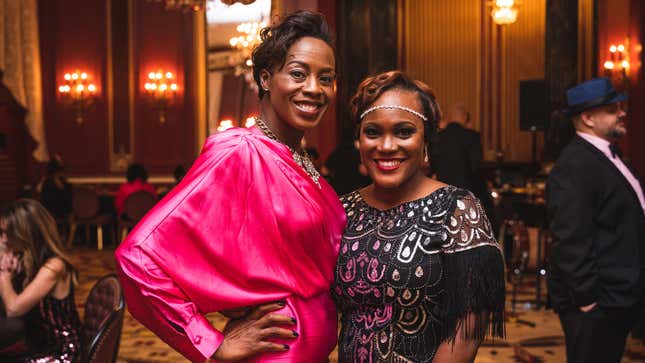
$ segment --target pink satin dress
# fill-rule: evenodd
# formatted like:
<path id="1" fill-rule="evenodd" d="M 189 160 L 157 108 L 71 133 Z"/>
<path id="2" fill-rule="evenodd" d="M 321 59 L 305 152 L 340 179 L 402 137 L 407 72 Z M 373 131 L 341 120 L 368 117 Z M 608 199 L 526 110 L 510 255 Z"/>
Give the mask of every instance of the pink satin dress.
<path id="1" fill-rule="evenodd" d="M 115 252 L 128 308 L 133 316 L 191 361 L 202 362 L 216 351 L 223 339 L 223 334 L 212 327 L 203 314 L 286 299 L 287 305 L 279 312 L 294 317 L 297 321 L 295 329 L 299 335 L 295 340 L 283 341 L 291 347 L 288 352 L 263 354 L 246 361 L 256 363 L 263 362 L 324 363 L 337 342 L 337 313 L 329 292 L 342 234 L 346 221 L 345 213 L 333 189 L 320 177 L 320 187 L 295 163 L 287 147 L 268 138 L 257 128 L 233 129 L 209 137 L 199 157 L 182 182 L 152 209 Z"/>

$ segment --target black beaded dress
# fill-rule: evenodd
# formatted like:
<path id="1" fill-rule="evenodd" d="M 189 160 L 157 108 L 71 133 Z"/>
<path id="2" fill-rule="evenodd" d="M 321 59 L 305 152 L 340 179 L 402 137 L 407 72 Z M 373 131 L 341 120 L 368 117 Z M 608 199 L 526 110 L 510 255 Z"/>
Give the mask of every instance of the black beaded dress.
<path id="1" fill-rule="evenodd" d="M 341 200 L 347 213 L 348 223 L 342 239 L 332 292 L 342 315 L 339 343 L 339 362 L 431 362 L 441 342 L 454 340 L 458 331 L 466 338 L 482 339 L 485 335 L 504 336 L 503 314 L 505 293 L 502 255 L 485 214 L 475 196 L 465 190 L 449 186 L 439 189 L 424 197 L 386 210 L 379 210 L 368 205 L 357 191 L 345 196 Z M 472 324 L 462 324 L 470 314 Z"/>
<path id="2" fill-rule="evenodd" d="M 21 361 L 32 363 L 76 363 L 81 361 L 81 335 L 82 325 L 74 301 L 74 285 L 70 282 L 70 291 L 67 297 L 58 299 L 48 295 L 26 315 L 27 341 L 29 352 Z"/>

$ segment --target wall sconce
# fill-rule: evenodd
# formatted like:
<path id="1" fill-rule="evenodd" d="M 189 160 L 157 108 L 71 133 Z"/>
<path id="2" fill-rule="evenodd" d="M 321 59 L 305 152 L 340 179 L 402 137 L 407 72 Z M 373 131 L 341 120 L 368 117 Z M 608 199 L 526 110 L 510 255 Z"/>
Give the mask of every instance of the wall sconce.
<path id="1" fill-rule="evenodd" d="M 490 3 L 492 7 L 491 15 L 494 22 L 499 25 L 505 25 L 514 23 L 517 19 L 518 13 L 519 12 L 517 8 L 514 0 L 496 0 Z"/>
<path id="2" fill-rule="evenodd" d="M 157 108 L 159 113 L 159 122 L 163 124 L 167 121 L 166 114 L 167 107 L 174 98 L 178 90 L 177 84 L 173 82 L 174 76 L 171 72 L 165 72 L 161 71 L 151 72 L 148 75 L 148 82 L 145 83 L 144 88 L 149 98 Z"/>
<path id="3" fill-rule="evenodd" d="M 611 79 L 616 78 L 623 82 L 627 82 L 630 67 L 628 47 L 624 44 L 611 44 L 609 48 L 610 58 L 604 62 L 603 67 L 604 67 L 606 76 Z M 629 45 L 629 39 L 627 39 L 625 44 Z"/>
<path id="4" fill-rule="evenodd" d="M 88 80 L 90 78 L 86 72 L 76 71 L 73 73 L 66 73 L 64 76 L 64 83 L 57 88 L 62 101 L 71 105 L 76 111 L 76 121 L 79 125 L 83 123 L 83 116 L 84 112 L 94 101 L 97 95 L 97 87 Z"/>

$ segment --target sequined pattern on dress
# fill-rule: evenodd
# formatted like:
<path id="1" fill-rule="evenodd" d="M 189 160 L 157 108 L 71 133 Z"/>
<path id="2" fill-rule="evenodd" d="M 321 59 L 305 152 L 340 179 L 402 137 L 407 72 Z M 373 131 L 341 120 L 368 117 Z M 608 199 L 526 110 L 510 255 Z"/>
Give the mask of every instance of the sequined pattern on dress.
<path id="1" fill-rule="evenodd" d="M 348 222 L 342 241 L 332 292 L 342 313 L 342 326 L 339 341 L 339 362 L 431 362 L 440 343 L 454 338 L 457 328 L 470 311 L 485 311 L 491 314 L 492 324 L 479 325 L 467 333 L 468 337 L 479 337 L 491 328 L 496 336 L 503 334 L 503 312 L 504 296 L 503 265 L 500 248 L 495 240 L 489 223 L 478 201 L 467 191 L 451 187 L 444 187 L 422 198 L 382 211 L 367 205 L 357 191 L 340 199 L 347 212 Z M 445 299 L 455 296 L 445 290 L 472 289 L 474 296 L 464 291 L 462 301 L 450 302 L 460 310 L 451 309 Z M 450 269 L 452 276 L 445 276 Z"/>
<path id="2" fill-rule="evenodd" d="M 81 331 L 82 325 L 74 301 L 74 288 L 72 283 L 70 292 L 65 299 L 57 299 L 48 295 L 26 316 L 28 330 L 27 335 L 27 344 L 29 348 L 29 354 L 22 362 L 35 363 L 76 363 L 81 361 Z"/>

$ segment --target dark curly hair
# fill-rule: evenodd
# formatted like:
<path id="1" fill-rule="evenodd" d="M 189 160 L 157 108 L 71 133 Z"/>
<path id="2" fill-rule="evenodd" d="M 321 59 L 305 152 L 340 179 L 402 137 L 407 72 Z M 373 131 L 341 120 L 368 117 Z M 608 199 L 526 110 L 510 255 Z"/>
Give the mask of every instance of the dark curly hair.
<path id="1" fill-rule="evenodd" d="M 333 49 L 331 38 L 327 22 L 322 14 L 308 11 L 297 11 L 286 16 L 278 23 L 262 29 L 260 33 L 262 41 L 253 51 L 252 55 L 253 69 L 253 75 L 258 87 L 258 95 L 261 100 L 265 93 L 261 85 L 260 72 L 264 69 L 271 71 L 276 67 L 281 68 L 284 64 L 288 50 L 295 42 L 304 37 L 311 37 L 319 39 L 325 42 Z"/>
<path id="2" fill-rule="evenodd" d="M 430 147 L 436 136 L 438 123 L 442 116 L 441 110 L 433 91 L 424 83 L 420 81 L 412 79 L 402 72 L 396 71 L 389 71 L 364 79 L 359 85 L 357 91 L 352 97 L 350 101 L 350 111 L 352 119 L 356 125 L 356 137 L 358 137 L 361 123 L 360 115 L 374 103 L 384 92 L 394 89 L 404 90 L 416 93 L 423 109 L 423 114 L 427 117 L 427 121 L 424 121 L 424 140 L 427 147 Z"/>

